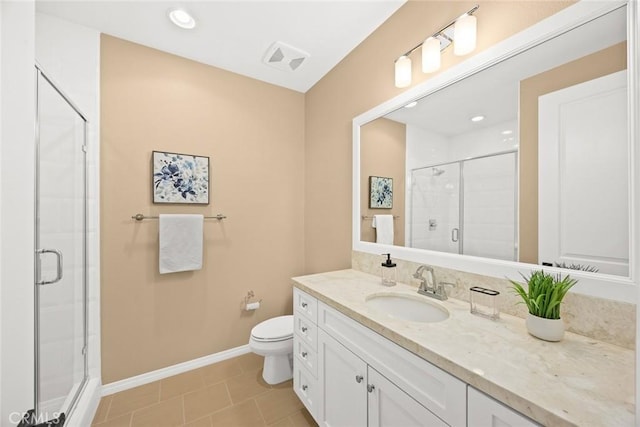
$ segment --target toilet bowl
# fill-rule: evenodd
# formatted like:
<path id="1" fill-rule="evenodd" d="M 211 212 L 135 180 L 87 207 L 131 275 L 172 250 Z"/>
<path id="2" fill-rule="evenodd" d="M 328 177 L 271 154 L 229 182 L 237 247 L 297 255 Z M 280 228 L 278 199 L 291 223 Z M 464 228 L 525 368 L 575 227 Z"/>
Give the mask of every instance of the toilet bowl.
<path id="1" fill-rule="evenodd" d="M 259 355 L 264 356 L 263 379 L 269 384 L 277 384 L 288 380 L 293 377 L 292 361 L 293 345 L 293 331 L 294 323 L 292 314 L 273 318 L 264 321 L 255 326 L 252 330 L 249 345 L 252 352 Z"/>

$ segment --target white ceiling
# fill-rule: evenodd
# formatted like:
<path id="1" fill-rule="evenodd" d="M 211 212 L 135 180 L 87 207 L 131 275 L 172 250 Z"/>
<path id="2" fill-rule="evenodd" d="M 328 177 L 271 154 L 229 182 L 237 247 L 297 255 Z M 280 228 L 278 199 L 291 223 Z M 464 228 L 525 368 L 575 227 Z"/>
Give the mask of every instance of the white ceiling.
<path id="1" fill-rule="evenodd" d="M 400 7 L 407 0 L 266 0 L 134 1 L 69 1 L 37 0 L 37 11 L 51 15 L 98 30 L 104 33 L 168 52 L 243 75 L 301 92 L 307 91 Z M 278 40 L 310 54 L 309 58 L 295 71 L 283 71 L 264 64 L 262 60 L 269 47 Z M 179 6 L 194 16 L 198 25 L 192 30 L 184 30 L 173 25 L 167 18 L 168 9 Z"/>

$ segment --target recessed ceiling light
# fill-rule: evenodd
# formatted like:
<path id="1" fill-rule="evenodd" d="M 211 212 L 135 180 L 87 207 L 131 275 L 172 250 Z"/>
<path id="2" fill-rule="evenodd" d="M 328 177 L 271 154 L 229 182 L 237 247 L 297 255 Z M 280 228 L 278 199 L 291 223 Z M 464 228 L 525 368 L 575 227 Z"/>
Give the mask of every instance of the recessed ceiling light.
<path id="1" fill-rule="evenodd" d="M 473 122 L 479 122 L 485 119 L 485 116 L 481 115 L 477 115 L 479 116 L 475 116 L 470 119 Z"/>
<path id="2" fill-rule="evenodd" d="M 168 15 L 171 21 L 176 25 L 181 28 L 186 29 L 192 29 L 197 25 L 194 19 L 189 13 L 182 9 L 171 9 Z"/>
<path id="3" fill-rule="evenodd" d="M 513 131 L 511 130 L 504 130 L 503 132 L 502 130 L 502 135 L 509 135 L 513 133 Z"/>
<path id="4" fill-rule="evenodd" d="M 417 101 L 412 101 L 414 102 L 411 102 L 405 105 L 404 108 L 412 108 L 416 106 L 418 104 Z"/>

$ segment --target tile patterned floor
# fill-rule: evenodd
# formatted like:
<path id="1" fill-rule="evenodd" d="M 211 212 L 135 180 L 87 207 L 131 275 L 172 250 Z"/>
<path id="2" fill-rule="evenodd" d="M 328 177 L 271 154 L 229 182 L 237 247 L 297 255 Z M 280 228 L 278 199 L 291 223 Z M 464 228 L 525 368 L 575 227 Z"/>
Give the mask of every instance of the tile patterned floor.
<path id="1" fill-rule="evenodd" d="M 292 380 L 272 387 L 262 380 L 262 370 L 263 358 L 251 353 L 108 396 L 102 397 L 92 425 L 98 427 L 171 427 L 175 426 L 196 427 L 215 427 L 219 426 L 238 427 L 270 426 L 277 427 L 302 427 L 317 426 L 313 419 L 293 392 Z"/>

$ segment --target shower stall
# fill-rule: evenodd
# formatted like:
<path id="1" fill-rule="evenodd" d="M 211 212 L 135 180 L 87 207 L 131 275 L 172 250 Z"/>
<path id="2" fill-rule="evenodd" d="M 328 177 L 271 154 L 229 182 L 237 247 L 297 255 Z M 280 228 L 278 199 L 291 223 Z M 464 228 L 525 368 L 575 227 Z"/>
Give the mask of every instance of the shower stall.
<path id="1" fill-rule="evenodd" d="M 411 170 L 410 183 L 410 196 L 408 246 L 436 251 L 472 255 L 507 260 L 517 260 L 517 151 L 506 151 L 499 153 L 432 165 Z"/>
<path id="2" fill-rule="evenodd" d="M 36 67 L 36 89 L 37 99 L 36 122 L 35 279 L 35 403 L 32 415 L 36 424 L 56 419 L 63 422 L 74 409 L 87 383 L 88 376 L 87 335 L 87 162 L 86 154 L 87 119 L 66 95 L 47 77 L 40 67 Z"/>

